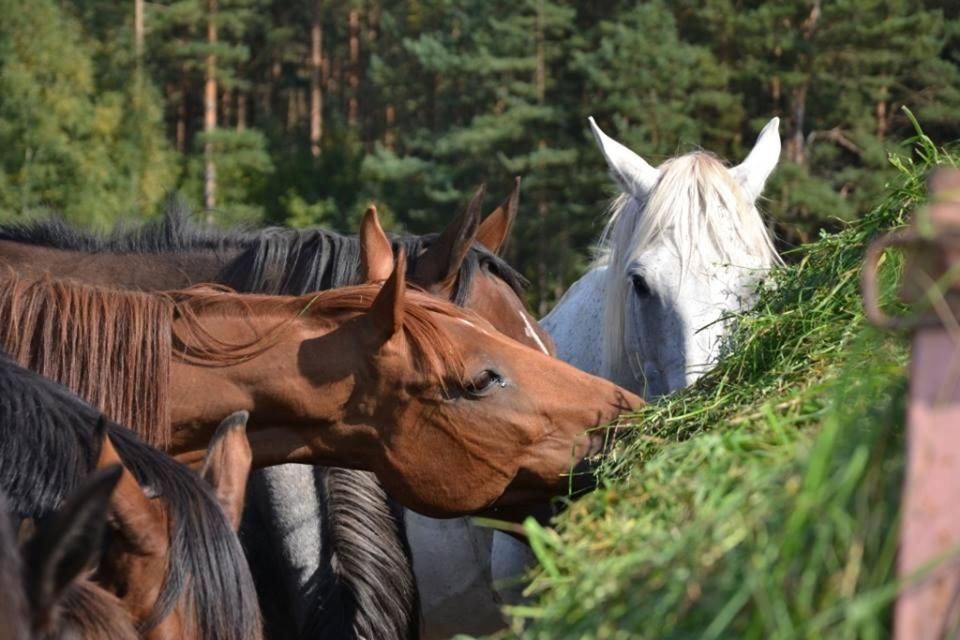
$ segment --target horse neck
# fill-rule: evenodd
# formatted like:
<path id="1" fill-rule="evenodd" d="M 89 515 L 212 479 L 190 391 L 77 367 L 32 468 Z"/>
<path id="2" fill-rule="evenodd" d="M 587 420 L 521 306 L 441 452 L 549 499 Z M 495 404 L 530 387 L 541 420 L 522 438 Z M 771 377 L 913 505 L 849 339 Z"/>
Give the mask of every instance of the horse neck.
<path id="1" fill-rule="evenodd" d="M 223 266 L 239 253 L 239 249 L 193 249 L 167 253 L 153 253 L 89 252 L 54 248 L 0 239 L 0 264 L 13 268 L 18 274 L 32 276 L 47 275 L 72 279 L 93 285 L 137 289 L 146 291 L 184 288 L 198 283 L 214 281 Z"/>
<path id="2" fill-rule="evenodd" d="M 173 434 L 170 452 L 182 462 L 193 465 L 201 463 L 207 445 L 220 421 L 227 415 L 241 409 L 251 412 L 247 430 L 253 453 L 253 468 L 296 462 L 337 466 L 362 466 L 364 446 L 358 446 L 356 434 L 343 424 L 344 409 L 353 391 L 357 357 L 343 346 L 356 343 L 344 328 L 316 314 L 300 314 L 287 305 L 280 311 L 267 311 L 248 308 L 245 313 L 227 312 L 212 307 L 202 311 L 197 319 L 202 329 L 222 340 L 237 344 L 251 341 L 274 330 L 276 338 L 269 338 L 269 348 L 251 358 L 220 365 L 174 358 L 171 369 L 171 418 Z"/>
<path id="3" fill-rule="evenodd" d="M 606 266 L 597 266 L 589 271 L 572 285 L 553 309 L 539 323 L 550 334 L 556 348 L 556 357 L 582 370 L 595 375 L 600 375 L 601 363 L 600 355 L 603 343 L 603 327 L 602 320 Z"/>

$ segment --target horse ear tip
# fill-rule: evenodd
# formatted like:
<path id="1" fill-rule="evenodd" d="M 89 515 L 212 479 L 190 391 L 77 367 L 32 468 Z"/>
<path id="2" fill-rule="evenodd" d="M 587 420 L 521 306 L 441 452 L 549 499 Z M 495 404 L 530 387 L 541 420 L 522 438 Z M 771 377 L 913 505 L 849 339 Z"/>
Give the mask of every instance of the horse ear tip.
<path id="1" fill-rule="evenodd" d="M 217 431 L 226 432 L 245 426 L 249 419 L 250 413 L 246 410 L 239 410 L 230 414 L 222 421 L 220 429 Z"/>

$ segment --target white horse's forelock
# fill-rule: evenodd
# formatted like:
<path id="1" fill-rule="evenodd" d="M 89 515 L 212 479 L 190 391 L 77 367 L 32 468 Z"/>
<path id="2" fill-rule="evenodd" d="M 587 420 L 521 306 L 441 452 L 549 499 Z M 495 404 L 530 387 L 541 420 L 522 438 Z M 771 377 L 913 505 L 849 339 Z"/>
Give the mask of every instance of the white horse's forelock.
<path id="1" fill-rule="evenodd" d="M 681 274 L 700 269 L 716 269 L 719 264 L 754 268 L 763 273 L 782 262 L 757 208 L 726 167 L 711 153 L 697 151 L 664 162 L 659 168 L 660 178 L 652 190 L 643 201 L 631 194 L 621 193 L 612 203 L 610 217 L 601 237 L 598 257 L 594 265 L 608 265 L 604 307 L 603 376 L 610 376 L 624 357 L 625 308 L 630 294 L 627 269 L 640 252 L 658 243 L 668 243 L 679 261 Z"/>

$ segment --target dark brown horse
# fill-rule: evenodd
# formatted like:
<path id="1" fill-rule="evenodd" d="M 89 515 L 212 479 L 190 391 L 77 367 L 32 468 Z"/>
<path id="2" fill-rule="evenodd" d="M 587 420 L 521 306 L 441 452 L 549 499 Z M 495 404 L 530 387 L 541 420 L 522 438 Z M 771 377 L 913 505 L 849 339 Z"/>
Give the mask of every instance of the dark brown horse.
<path id="1" fill-rule="evenodd" d="M 92 476 L 58 509 L 40 522 L 22 552 L 18 551 L 4 494 L 0 491 L 0 640 L 37 640 L 69 638 L 88 640 L 135 640 L 139 637 L 132 619 L 115 596 L 90 581 L 87 574 L 97 558 L 106 525 L 106 514 L 111 495 L 120 475 L 120 467 L 112 467 Z"/>
<path id="2" fill-rule="evenodd" d="M 88 590 L 77 593 L 75 600 L 81 611 L 101 610 L 112 602 L 123 611 L 111 619 L 130 619 L 147 638 L 172 637 L 232 640 L 256 640 L 262 636 L 255 591 L 235 534 L 211 491 L 197 475 L 162 453 L 140 442 L 132 433 L 104 420 L 103 416 L 59 384 L 28 371 L 0 353 L 0 488 L 8 495 L 10 511 L 18 518 L 29 518 L 41 524 L 94 470 L 99 458 L 104 465 L 122 460 L 124 479 L 105 507 L 110 516 L 106 544 L 96 541 L 96 549 L 107 548 L 97 572 L 97 579 L 122 599 L 107 600 Z M 164 636 L 168 618 L 178 621 L 184 631 Z M 149 510 L 137 510 L 147 492 L 151 497 Z M 149 556 L 142 552 L 162 547 L 166 552 Z M 148 603 L 141 596 L 146 590 L 153 595 Z M 162 523 L 150 517 L 162 510 Z M 148 562 L 152 569 L 148 572 L 141 570 Z M 109 433 L 109 447 L 102 446 Z"/>
<path id="3" fill-rule="evenodd" d="M 171 522 L 174 513 L 164 496 L 150 496 L 126 468 L 107 435 L 102 445 L 97 464 L 98 468 L 118 467 L 123 470 L 110 502 L 111 534 L 96 574 L 97 582 L 120 597 L 123 605 L 143 632 L 143 640 L 203 640 L 203 636 L 186 599 L 182 597 L 164 618 L 150 624 L 164 590 L 167 569 L 174 551 Z M 232 525 L 236 528 L 239 524 L 246 484 L 250 469 L 250 449 L 244 434 L 246 412 L 236 412 L 222 422 L 209 447 L 203 470 L 204 478 L 211 486 Z"/>

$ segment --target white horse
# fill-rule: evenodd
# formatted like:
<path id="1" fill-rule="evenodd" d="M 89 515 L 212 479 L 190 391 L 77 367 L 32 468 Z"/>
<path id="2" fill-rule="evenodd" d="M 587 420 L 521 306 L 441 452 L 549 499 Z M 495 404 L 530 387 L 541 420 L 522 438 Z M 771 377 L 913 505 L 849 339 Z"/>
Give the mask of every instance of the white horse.
<path id="1" fill-rule="evenodd" d="M 622 193 L 613 203 L 611 216 L 601 237 L 599 259 L 565 294 L 558 304 L 541 322 L 555 342 L 558 357 L 588 372 L 599 375 L 650 399 L 687 387 L 715 365 L 732 316 L 753 306 L 758 285 L 770 268 L 782 263 L 755 204 L 780 156 L 779 118 L 773 118 L 762 130 L 754 147 L 740 166 L 728 168 L 711 154 L 699 150 L 667 161 L 655 169 L 636 153 L 604 134 L 590 117 L 592 132 Z M 496 584 L 514 583 L 533 561 L 528 549 L 505 534 L 494 533 L 492 572 Z M 519 588 L 499 590 L 502 600 L 515 603 L 519 596 Z"/>
<path id="2" fill-rule="evenodd" d="M 635 153 L 602 132 L 591 117 L 593 133 L 622 192 L 613 204 L 612 214 L 601 239 L 601 255 L 590 271 L 574 284 L 541 323 L 553 337 L 559 357 L 584 370 L 601 375 L 650 399 L 688 386 L 715 365 L 732 315 L 753 306 L 757 285 L 771 267 L 782 263 L 755 204 L 780 155 L 779 118 L 774 118 L 763 128 L 755 145 L 742 164 L 729 169 L 710 153 L 698 151 L 668 160 L 656 169 Z"/>

